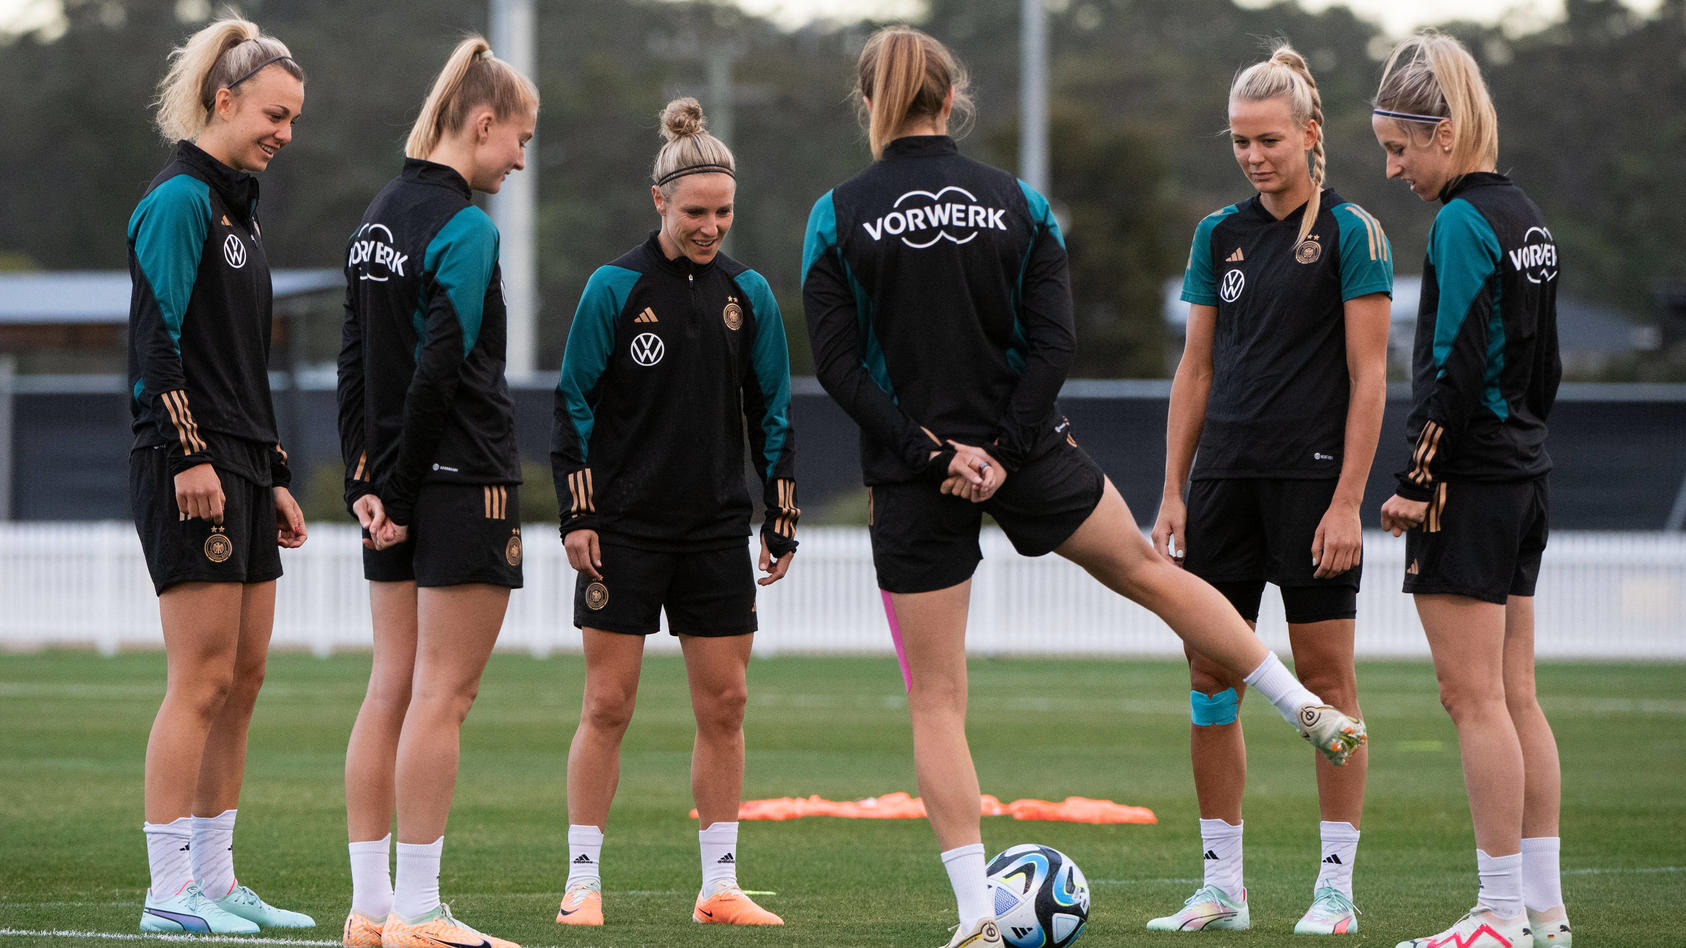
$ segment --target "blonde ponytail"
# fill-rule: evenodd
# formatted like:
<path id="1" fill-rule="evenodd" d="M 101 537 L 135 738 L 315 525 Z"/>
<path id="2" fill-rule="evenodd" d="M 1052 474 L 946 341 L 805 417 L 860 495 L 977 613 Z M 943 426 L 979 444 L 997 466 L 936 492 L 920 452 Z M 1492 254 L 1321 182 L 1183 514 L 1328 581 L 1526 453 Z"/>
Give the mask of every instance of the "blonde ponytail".
<path id="1" fill-rule="evenodd" d="M 478 35 L 469 35 L 456 46 L 436 80 L 408 136 L 405 151 L 408 158 L 425 159 L 435 149 L 444 136 L 461 132 L 474 109 L 488 105 L 499 120 L 509 119 L 537 109 L 539 102 L 538 92 L 533 83 L 504 61 L 493 56 L 486 40 Z"/>
<path id="2" fill-rule="evenodd" d="M 1412 126 L 1434 127 L 1440 119 L 1450 120 L 1453 134 L 1451 162 L 1457 179 L 1470 172 L 1494 170 L 1497 166 L 1498 134 L 1496 111 L 1475 59 L 1457 39 L 1429 28 L 1398 44 L 1386 62 L 1374 104 L 1377 110 L 1389 113 L 1409 131 Z"/>
<path id="3" fill-rule="evenodd" d="M 860 118 L 867 129 L 870 148 L 875 159 L 882 157 L 883 149 L 909 120 L 940 116 L 949 92 L 953 90 L 952 119 L 957 127 L 956 138 L 969 128 L 974 116 L 967 72 L 939 41 L 908 25 L 884 27 L 870 36 L 857 62 L 857 85 L 855 91 Z"/>
<path id="4" fill-rule="evenodd" d="M 1318 87 L 1303 57 L 1284 41 L 1274 47 L 1270 59 L 1250 66 L 1237 75 L 1230 90 L 1230 101 L 1259 101 L 1280 98 L 1287 99 L 1291 121 L 1302 130 L 1310 123 L 1316 123 L 1317 133 L 1311 152 L 1309 173 L 1313 192 L 1304 208 L 1297 240 L 1302 241 L 1307 238 L 1320 211 L 1321 192 L 1326 182 L 1326 156 L 1324 142 L 1324 114 Z"/>
<path id="5" fill-rule="evenodd" d="M 659 189 L 664 199 L 671 198 L 677 179 L 691 173 L 717 172 L 735 176 L 735 159 L 729 147 L 706 130 L 706 119 L 699 102 L 690 96 L 670 100 L 659 115 L 665 143 L 659 152 L 652 168 L 652 180 Z"/>
<path id="6" fill-rule="evenodd" d="M 207 126 L 219 89 L 233 89 L 269 64 L 277 65 L 302 82 L 305 78 L 302 68 L 292 59 L 288 48 L 277 39 L 264 35 L 254 22 L 230 16 L 210 23 L 169 54 L 171 65 L 157 87 L 155 123 L 165 140 L 196 139 Z"/>

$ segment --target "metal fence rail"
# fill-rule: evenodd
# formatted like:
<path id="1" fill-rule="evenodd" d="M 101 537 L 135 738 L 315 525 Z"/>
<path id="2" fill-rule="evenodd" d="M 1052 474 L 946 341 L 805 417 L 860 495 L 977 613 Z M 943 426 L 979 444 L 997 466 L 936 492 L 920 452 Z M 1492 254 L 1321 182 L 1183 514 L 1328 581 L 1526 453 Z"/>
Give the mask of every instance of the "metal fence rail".
<path id="1" fill-rule="evenodd" d="M 107 652 L 160 647 L 157 606 L 131 525 L 117 523 L 0 523 L 0 648 L 77 647 Z M 1540 578 L 1536 637 L 1539 657 L 1686 660 L 1686 538 L 1676 533 L 1553 533 Z M 1154 615 L 1113 595 L 1074 566 L 1055 557 L 1020 558 L 1002 535 L 992 529 L 983 535 L 984 559 L 973 586 L 969 647 L 973 654 L 1080 655 L 1178 655 L 1181 644 Z M 760 593 L 757 653 L 890 653 L 890 646 L 864 529 L 807 529 L 789 577 Z M 282 552 L 286 574 L 279 585 L 274 646 L 323 654 L 369 647 L 369 612 L 356 529 L 338 524 L 314 524 L 304 549 Z M 552 526 L 536 524 L 526 531 L 525 589 L 514 592 L 498 647 L 538 655 L 579 650 L 572 622 L 573 574 Z M 1404 543 L 1383 533 L 1366 536 L 1366 580 L 1359 604 L 1358 649 L 1362 657 L 1426 657 L 1427 650 L 1410 598 L 1398 593 Z M 1266 643 L 1287 653 L 1279 600 L 1267 593 L 1259 624 Z M 671 637 L 659 636 L 652 649 L 676 649 Z"/>

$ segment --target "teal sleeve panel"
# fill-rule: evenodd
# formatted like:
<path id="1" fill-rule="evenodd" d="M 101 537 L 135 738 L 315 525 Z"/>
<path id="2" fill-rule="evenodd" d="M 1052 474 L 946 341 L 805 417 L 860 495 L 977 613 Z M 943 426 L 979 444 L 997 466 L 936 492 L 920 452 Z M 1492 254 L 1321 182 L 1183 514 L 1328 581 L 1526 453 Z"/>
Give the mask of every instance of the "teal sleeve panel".
<path id="1" fill-rule="evenodd" d="M 1056 218 L 1047 199 L 1024 181 L 1019 179 L 1018 184 L 1027 202 L 1032 217 L 1040 227 L 1052 235 L 1053 239 L 1063 248 L 1066 244 Z"/>
<path id="2" fill-rule="evenodd" d="M 1236 690 L 1232 687 L 1211 695 L 1191 690 L 1190 695 L 1192 723 L 1198 726 L 1213 726 L 1226 725 L 1234 722 L 1238 717 L 1239 700 Z"/>
<path id="3" fill-rule="evenodd" d="M 183 320 L 194 288 L 211 217 L 209 189 L 205 182 L 186 174 L 179 174 L 162 183 L 143 198 L 130 219 L 128 236 L 169 338 L 178 349 Z"/>
<path id="4" fill-rule="evenodd" d="M 597 526 L 593 481 L 588 467 L 591 435 L 594 427 L 596 394 L 601 379 L 608 367 L 614 346 L 616 323 L 635 284 L 642 278 L 638 271 L 612 266 L 599 267 L 589 279 L 573 317 L 565 347 L 554 403 L 551 458 L 553 478 L 558 497 L 563 533 Z"/>
<path id="5" fill-rule="evenodd" d="M 1431 230 L 1429 256 L 1435 269 L 1439 291 L 1433 359 L 1438 369 L 1435 403 L 1448 414 L 1431 411 L 1431 417 L 1446 427 L 1449 434 L 1461 429 L 1478 406 L 1484 406 L 1502 421 L 1509 412 L 1499 388 L 1506 339 L 1501 314 L 1499 270 L 1502 254 L 1496 234 L 1487 219 L 1468 201 L 1455 199 L 1442 208 Z"/>
<path id="6" fill-rule="evenodd" d="M 817 200 L 811 211 L 804 237 L 801 276 L 804 285 L 817 259 L 836 247 L 837 241 L 835 208 L 832 191 L 828 191 Z"/>
<path id="7" fill-rule="evenodd" d="M 1393 261 L 1390 244 L 1379 222 L 1361 207 L 1351 203 L 1344 203 L 1333 209 L 1339 230 L 1341 297 L 1344 302 L 1361 296 L 1379 293 L 1392 295 L 1393 277 Z"/>
<path id="8" fill-rule="evenodd" d="M 464 355 L 472 350 L 480 332 L 484 315 L 484 300 L 498 260 L 500 238 L 496 226 L 485 212 L 471 205 L 456 213 L 430 242 L 424 257 L 424 272 L 432 274 L 435 282 L 449 300 L 460 328 Z"/>
<path id="9" fill-rule="evenodd" d="M 1181 299 L 1192 304 L 1214 306 L 1219 302 L 1216 278 L 1212 263 L 1211 241 L 1213 232 L 1220 222 L 1238 211 L 1239 205 L 1232 205 L 1206 216 L 1197 226 L 1185 272 Z"/>

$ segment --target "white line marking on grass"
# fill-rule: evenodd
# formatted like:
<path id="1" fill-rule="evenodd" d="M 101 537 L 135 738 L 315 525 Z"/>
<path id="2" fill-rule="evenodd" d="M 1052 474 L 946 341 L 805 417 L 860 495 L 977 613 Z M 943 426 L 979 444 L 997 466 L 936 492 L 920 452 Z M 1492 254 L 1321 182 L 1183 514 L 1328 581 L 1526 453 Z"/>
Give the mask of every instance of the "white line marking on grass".
<path id="1" fill-rule="evenodd" d="M 95 939 L 103 940 L 183 942 L 194 943 L 224 942 L 248 944 L 311 946 L 341 946 L 340 940 L 316 940 L 294 939 L 245 935 L 223 935 L 199 933 L 148 933 L 144 934 L 67 930 L 32 930 L 0 928 L 0 937 L 62 937 L 82 940 Z"/>
<path id="2" fill-rule="evenodd" d="M 1669 874 L 1686 872 L 1686 867 L 1678 866 L 1663 866 L 1661 867 L 1604 868 L 1590 868 L 1562 870 L 1561 874 L 1566 875 L 1636 874 Z"/>

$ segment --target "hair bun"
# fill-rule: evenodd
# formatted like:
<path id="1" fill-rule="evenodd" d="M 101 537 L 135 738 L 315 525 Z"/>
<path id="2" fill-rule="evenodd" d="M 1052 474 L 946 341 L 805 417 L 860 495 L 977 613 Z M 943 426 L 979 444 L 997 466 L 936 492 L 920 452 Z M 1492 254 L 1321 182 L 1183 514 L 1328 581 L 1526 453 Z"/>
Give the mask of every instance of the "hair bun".
<path id="1" fill-rule="evenodd" d="M 682 97 L 669 102 L 661 112 L 662 133 L 666 141 L 671 142 L 701 134 L 706 131 L 706 122 L 701 104 L 694 97 Z"/>

